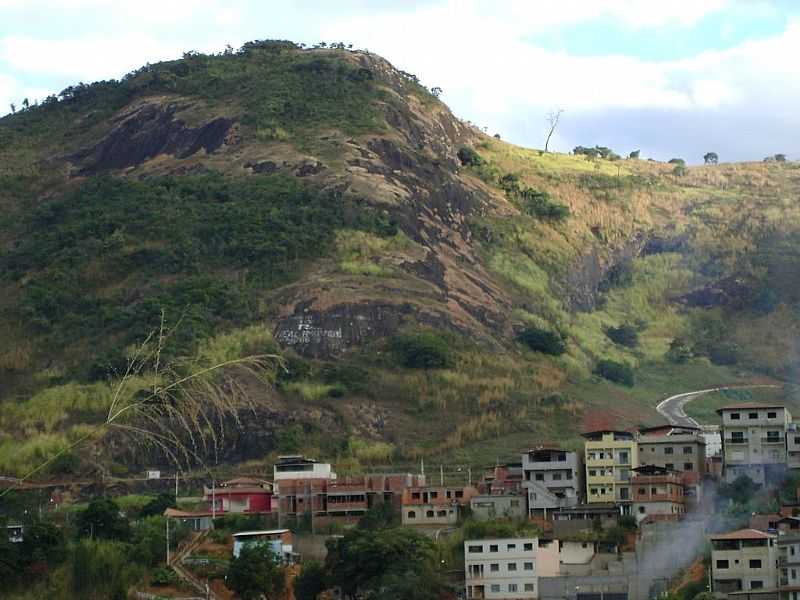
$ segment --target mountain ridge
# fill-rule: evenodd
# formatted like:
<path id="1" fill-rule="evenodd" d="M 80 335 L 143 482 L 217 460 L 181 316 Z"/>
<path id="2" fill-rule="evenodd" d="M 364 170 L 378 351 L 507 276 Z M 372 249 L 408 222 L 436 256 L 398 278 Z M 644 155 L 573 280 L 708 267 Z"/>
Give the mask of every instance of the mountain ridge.
<path id="1" fill-rule="evenodd" d="M 172 357 L 227 357 L 265 350 L 285 354 L 289 371 L 278 375 L 276 392 L 253 388 L 263 422 L 238 435 L 225 461 L 260 459 L 280 450 L 317 450 L 362 468 L 372 461 L 402 461 L 451 453 L 497 438 L 509 447 L 536 436 L 571 438 L 592 411 L 616 410 L 630 423 L 652 418 L 666 372 L 689 381 L 703 374 L 738 381 L 764 375 L 786 380 L 794 362 L 763 342 L 746 349 L 741 342 L 759 328 L 784 349 L 796 327 L 793 256 L 800 215 L 791 200 L 800 188 L 800 173 L 794 163 L 702 166 L 677 171 L 674 164 L 561 155 L 514 147 L 458 120 L 430 91 L 377 55 L 342 49 L 303 49 L 287 42 L 263 41 L 217 55 L 194 54 L 134 71 L 120 81 L 76 86 L 36 108 L 0 119 L 0 268 L 0 320 L 8 334 L 0 346 L 0 424 L 0 468 L 12 469 L 58 451 L 78 426 L 96 423 L 107 401 L 105 375 L 124 363 L 133 345 L 156 327 L 162 310 L 182 328 L 168 349 Z M 597 365 L 605 359 L 638 369 L 639 382 L 632 388 L 597 377 Z M 556 335 L 564 343 L 564 352 L 535 351 L 525 345 L 537 331 Z M 637 331 L 639 341 L 630 347 L 610 340 L 608 329 L 625 325 Z M 113 453 L 102 460 L 131 469 L 144 459 Z M 436 359 L 433 368 L 419 368 L 407 348 Z M 667 355 L 683 343 L 690 355 L 683 363 Z"/>

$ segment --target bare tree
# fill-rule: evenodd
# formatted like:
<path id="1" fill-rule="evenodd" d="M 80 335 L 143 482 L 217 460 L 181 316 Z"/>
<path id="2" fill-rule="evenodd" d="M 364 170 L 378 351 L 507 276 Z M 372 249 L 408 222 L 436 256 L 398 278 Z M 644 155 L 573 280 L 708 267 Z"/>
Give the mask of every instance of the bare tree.
<path id="1" fill-rule="evenodd" d="M 14 114 L 16 113 L 16 107 L 15 103 L 11 102 L 10 105 L 11 113 Z"/>
<path id="2" fill-rule="evenodd" d="M 550 139 L 558 125 L 560 117 L 564 111 L 563 109 L 557 109 L 559 110 L 549 112 L 546 118 L 548 123 L 549 129 L 546 139 L 545 147 L 544 148 L 544 152 L 548 152 L 548 148 Z"/>

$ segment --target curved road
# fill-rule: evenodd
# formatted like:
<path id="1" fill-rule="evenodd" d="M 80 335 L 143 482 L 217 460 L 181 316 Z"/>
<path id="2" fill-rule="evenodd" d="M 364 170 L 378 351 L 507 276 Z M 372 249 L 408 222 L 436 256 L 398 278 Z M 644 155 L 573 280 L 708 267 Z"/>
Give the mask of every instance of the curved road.
<path id="1" fill-rule="evenodd" d="M 679 426 L 698 427 L 702 427 L 699 423 L 684 412 L 684 406 L 692 400 L 707 393 L 735 388 L 740 389 L 748 389 L 766 387 L 781 387 L 778 385 L 760 384 L 762 385 L 723 386 L 678 394 L 667 398 L 659 403 L 656 408 L 659 414 L 666 418 L 670 424 Z"/>

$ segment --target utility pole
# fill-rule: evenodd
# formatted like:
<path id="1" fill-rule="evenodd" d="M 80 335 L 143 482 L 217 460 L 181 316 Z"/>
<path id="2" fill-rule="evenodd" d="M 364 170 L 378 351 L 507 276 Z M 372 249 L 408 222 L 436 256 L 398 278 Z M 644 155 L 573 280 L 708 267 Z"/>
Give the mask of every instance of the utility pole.
<path id="1" fill-rule="evenodd" d="M 443 486 L 444 486 L 444 482 L 443 465 L 440 465 L 440 485 Z"/>
<path id="2" fill-rule="evenodd" d="M 178 495 L 179 491 L 178 488 L 179 484 L 178 477 L 179 479 L 178 472 L 176 469 L 175 478 L 175 496 L 176 502 L 177 504 Z"/>
<path id="3" fill-rule="evenodd" d="M 215 489 L 215 481 L 212 477 L 212 520 L 215 519 L 216 513 Z"/>
<path id="4" fill-rule="evenodd" d="M 170 553 L 169 532 L 169 526 L 170 520 L 167 516 L 166 523 L 166 563 L 168 567 L 170 564 Z"/>

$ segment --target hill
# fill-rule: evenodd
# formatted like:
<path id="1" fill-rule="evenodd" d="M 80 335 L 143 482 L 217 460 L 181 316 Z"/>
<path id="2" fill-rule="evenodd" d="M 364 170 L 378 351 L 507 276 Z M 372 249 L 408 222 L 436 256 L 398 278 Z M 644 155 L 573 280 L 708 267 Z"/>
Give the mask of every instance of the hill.
<path id="1" fill-rule="evenodd" d="M 141 342 L 167 324 L 156 362 L 140 362 L 121 393 L 130 399 L 164 383 L 155 365 L 168 363 L 177 375 L 254 354 L 281 355 L 282 363 L 263 378 L 226 369 L 216 375 L 219 394 L 240 390 L 248 402 L 198 429 L 218 429 L 227 437 L 214 451 L 198 450 L 209 462 L 262 464 L 277 452 L 302 451 L 336 458 L 343 473 L 381 464 L 409 465 L 421 457 L 477 465 L 540 440 L 574 442 L 580 427 L 614 419 L 625 427 L 655 420 L 654 406 L 662 396 L 713 384 L 794 379 L 793 335 L 798 325 L 798 164 L 773 162 L 686 167 L 641 160 L 547 153 L 510 145 L 463 122 L 414 78 L 373 54 L 336 48 L 303 49 L 288 42 L 264 41 L 216 55 L 186 54 L 183 59 L 144 67 L 119 80 L 77 86 L 0 121 L 0 471 L 21 474 L 105 421 L 118 384 Z M 142 451 L 117 432 L 104 432 L 102 442 L 73 450 L 49 467 L 52 476 L 98 469 L 120 474 L 168 459 L 154 447 Z M 788 384 L 778 394 L 793 404 L 795 389 Z"/>

